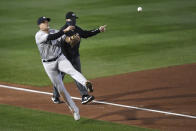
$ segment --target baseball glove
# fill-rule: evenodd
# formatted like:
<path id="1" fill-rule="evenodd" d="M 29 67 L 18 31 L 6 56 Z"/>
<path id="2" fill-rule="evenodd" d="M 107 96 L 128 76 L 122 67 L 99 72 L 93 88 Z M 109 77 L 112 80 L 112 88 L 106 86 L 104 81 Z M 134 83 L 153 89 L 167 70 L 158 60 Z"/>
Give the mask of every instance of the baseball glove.
<path id="1" fill-rule="evenodd" d="M 80 37 L 79 34 L 75 34 L 71 36 L 66 36 L 65 40 L 66 42 L 66 43 L 70 44 L 71 47 L 73 47 L 80 41 Z"/>

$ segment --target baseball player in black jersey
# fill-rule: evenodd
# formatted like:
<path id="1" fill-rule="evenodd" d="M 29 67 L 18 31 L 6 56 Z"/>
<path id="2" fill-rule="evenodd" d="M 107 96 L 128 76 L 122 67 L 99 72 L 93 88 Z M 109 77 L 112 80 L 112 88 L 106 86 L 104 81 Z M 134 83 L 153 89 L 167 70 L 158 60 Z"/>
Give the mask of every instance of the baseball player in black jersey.
<path id="1" fill-rule="evenodd" d="M 92 30 L 84 30 L 80 28 L 80 27 L 76 25 L 76 19 L 78 19 L 78 17 L 73 13 L 75 12 L 69 12 L 65 15 L 66 19 L 66 24 L 60 29 L 62 30 L 66 29 L 69 26 L 75 26 L 75 29 L 66 33 L 66 36 L 70 37 L 74 35 L 77 35 L 79 38 L 79 40 L 78 41 L 73 44 L 75 45 L 69 44 L 69 41 L 65 41 L 61 43 L 61 46 L 63 54 L 64 54 L 71 63 L 76 70 L 80 72 L 81 72 L 80 56 L 79 52 L 80 42 L 80 38 L 87 38 L 93 36 L 97 35 L 98 33 L 103 32 L 106 30 L 106 25 L 102 26 L 101 25 L 98 29 Z M 86 104 L 91 101 L 94 100 L 94 96 L 88 94 L 88 92 L 86 88 L 78 82 L 75 80 L 76 85 L 80 92 L 81 97 L 82 95 L 82 99 L 81 103 L 84 104 Z M 53 94 L 52 101 L 55 103 L 60 103 L 60 99 L 59 98 L 60 96 L 58 92 L 56 87 L 54 85 L 53 90 Z M 65 74 L 62 73 L 62 79 L 64 78 Z M 91 90 L 90 92 L 92 92 Z"/>

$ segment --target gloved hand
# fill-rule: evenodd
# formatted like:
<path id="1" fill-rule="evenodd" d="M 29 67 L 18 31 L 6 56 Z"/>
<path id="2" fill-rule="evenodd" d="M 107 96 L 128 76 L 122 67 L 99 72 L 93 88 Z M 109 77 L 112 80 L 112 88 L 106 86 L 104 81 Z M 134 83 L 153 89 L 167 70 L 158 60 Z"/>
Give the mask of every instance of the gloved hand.
<path id="1" fill-rule="evenodd" d="M 71 36 L 66 36 L 65 40 L 66 42 L 66 43 L 70 44 L 71 47 L 73 47 L 78 43 L 80 42 L 80 37 L 78 33 L 76 34 L 75 34 Z"/>

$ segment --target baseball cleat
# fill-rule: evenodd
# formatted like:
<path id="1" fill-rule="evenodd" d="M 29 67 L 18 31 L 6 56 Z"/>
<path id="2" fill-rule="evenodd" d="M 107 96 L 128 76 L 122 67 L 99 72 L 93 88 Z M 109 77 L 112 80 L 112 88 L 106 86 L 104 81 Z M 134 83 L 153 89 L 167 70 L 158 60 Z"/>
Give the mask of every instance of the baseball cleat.
<path id="1" fill-rule="evenodd" d="M 88 92 L 93 92 L 93 90 L 92 83 L 89 81 L 86 82 L 86 87 Z"/>
<path id="2" fill-rule="evenodd" d="M 86 104 L 90 102 L 96 98 L 93 96 L 87 95 L 83 95 L 82 98 L 82 102 L 80 103 L 85 104 Z"/>
<path id="3" fill-rule="evenodd" d="M 74 118 L 77 122 L 80 118 L 80 114 L 75 112 L 74 112 L 73 116 L 74 114 Z"/>
<path id="4" fill-rule="evenodd" d="M 61 102 L 59 98 L 57 97 L 51 97 L 51 101 L 52 100 L 54 104 L 60 104 Z"/>

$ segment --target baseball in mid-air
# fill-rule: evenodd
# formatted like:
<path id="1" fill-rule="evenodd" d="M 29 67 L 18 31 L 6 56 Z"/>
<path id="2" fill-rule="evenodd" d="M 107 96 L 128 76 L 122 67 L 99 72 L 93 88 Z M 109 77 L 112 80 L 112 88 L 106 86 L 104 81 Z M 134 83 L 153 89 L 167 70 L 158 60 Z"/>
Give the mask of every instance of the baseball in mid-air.
<path id="1" fill-rule="evenodd" d="M 140 12 L 142 11 L 142 7 L 138 7 L 137 11 L 138 9 L 138 12 Z"/>

